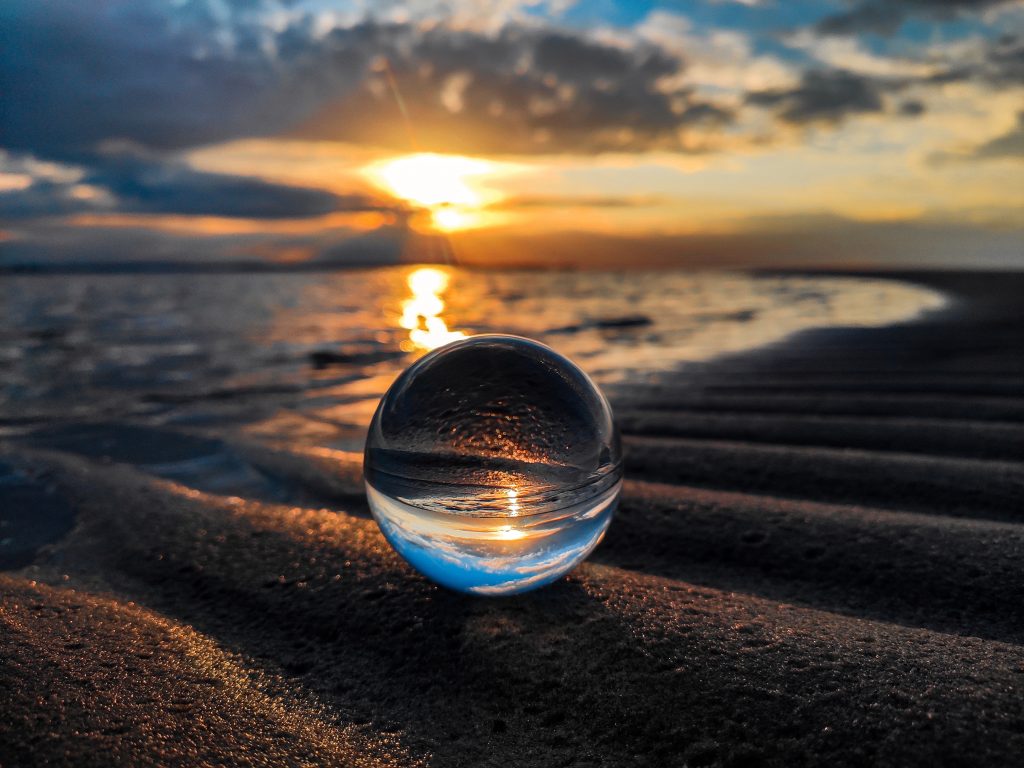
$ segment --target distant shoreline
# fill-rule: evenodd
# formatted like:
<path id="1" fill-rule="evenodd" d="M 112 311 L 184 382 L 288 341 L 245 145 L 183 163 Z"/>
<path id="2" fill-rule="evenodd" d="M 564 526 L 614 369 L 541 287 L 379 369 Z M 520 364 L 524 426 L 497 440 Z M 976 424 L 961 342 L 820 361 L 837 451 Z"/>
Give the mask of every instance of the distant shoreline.
<path id="1" fill-rule="evenodd" d="M 478 263 L 470 264 L 418 260 L 406 262 L 374 262 L 328 263 L 314 262 L 279 264 L 264 262 L 233 262 L 197 263 L 173 261 L 60 264 L 28 264 L 0 265 L 0 276 L 102 275 L 247 274 L 275 274 L 331 272 L 425 265 L 447 266 L 473 272 L 501 271 L 512 272 L 667 272 L 680 271 L 705 272 L 738 272 L 761 276 L 788 275 L 870 277 L 901 279 L 941 278 L 976 274 L 988 277 L 999 275 L 1024 276 L 1024 270 L 950 267 L 940 268 L 932 266 L 883 268 L 876 265 L 821 267 L 794 266 L 790 267 L 737 266 L 733 265 L 717 267 L 661 264 L 618 269 L 559 264 L 548 266 L 507 263 L 485 266 Z"/>

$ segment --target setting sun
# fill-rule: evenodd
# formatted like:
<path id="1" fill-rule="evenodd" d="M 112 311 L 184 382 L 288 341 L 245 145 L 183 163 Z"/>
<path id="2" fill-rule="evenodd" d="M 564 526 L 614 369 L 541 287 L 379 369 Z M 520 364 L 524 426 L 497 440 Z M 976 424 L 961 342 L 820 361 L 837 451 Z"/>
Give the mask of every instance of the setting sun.
<path id="1" fill-rule="evenodd" d="M 482 160 L 465 157 L 433 154 L 417 154 L 397 158 L 372 165 L 367 171 L 370 178 L 396 196 L 422 207 L 447 206 L 462 206 L 479 207 L 485 203 L 485 196 L 469 181 L 492 171 L 492 164 Z"/>
<path id="2" fill-rule="evenodd" d="M 430 211 L 432 225 L 437 229 L 448 231 L 481 226 L 485 221 L 493 218 L 492 214 L 484 214 L 483 209 L 503 198 L 502 194 L 487 185 L 488 181 L 515 171 L 515 165 L 462 156 L 421 153 L 376 162 L 364 169 L 364 174 L 377 186 L 394 196 Z"/>

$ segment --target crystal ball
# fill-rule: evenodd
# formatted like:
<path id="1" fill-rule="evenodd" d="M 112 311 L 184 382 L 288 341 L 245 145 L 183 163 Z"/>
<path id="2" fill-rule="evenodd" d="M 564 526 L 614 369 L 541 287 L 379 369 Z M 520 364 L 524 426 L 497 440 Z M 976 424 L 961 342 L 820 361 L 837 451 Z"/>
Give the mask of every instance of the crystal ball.
<path id="1" fill-rule="evenodd" d="M 368 500 L 374 517 L 388 541 L 407 562 L 432 581 L 458 591 L 488 595 L 513 594 L 546 585 L 570 570 L 594 549 L 609 526 L 622 486 L 621 445 L 608 402 L 587 375 L 569 360 L 543 344 L 513 335 L 480 335 L 451 343 L 423 356 L 400 375 L 381 400 L 370 427 L 363 459 Z"/>

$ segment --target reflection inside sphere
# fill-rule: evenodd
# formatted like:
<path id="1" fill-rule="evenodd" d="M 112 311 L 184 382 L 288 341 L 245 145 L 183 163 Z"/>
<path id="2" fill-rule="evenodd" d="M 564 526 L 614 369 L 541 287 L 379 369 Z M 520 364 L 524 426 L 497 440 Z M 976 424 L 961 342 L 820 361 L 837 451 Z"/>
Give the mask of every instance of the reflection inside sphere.
<path id="1" fill-rule="evenodd" d="M 506 594 L 538 587 L 561 576 L 589 554 L 606 531 L 618 499 L 622 480 L 620 444 L 608 403 L 580 368 L 542 344 L 518 337 L 488 335 L 459 340 L 430 353 L 407 369 L 385 394 L 372 421 L 365 450 L 365 476 L 370 507 L 386 538 L 408 562 L 433 581 L 454 589 L 481 594 Z"/>

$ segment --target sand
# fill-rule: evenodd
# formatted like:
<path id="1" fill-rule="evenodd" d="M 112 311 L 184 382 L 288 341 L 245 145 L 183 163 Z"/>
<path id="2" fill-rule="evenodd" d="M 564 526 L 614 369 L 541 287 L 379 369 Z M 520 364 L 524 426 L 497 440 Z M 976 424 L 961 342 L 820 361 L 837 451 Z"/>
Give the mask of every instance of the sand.
<path id="1" fill-rule="evenodd" d="M 667 384 L 609 390 L 626 439 L 628 479 L 620 514 L 592 559 L 551 588 L 509 599 L 480 599 L 445 592 L 418 577 L 387 547 L 368 514 L 360 491 L 359 455 L 187 430 L 159 432 L 143 424 L 16 429 L 1 443 L 0 502 L 10 516 L 43 509 L 53 521 L 0 579 L 0 765 L 297 765 L 490 766 L 1021 765 L 1024 749 L 1024 276 L 917 273 L 906 278 L 941 287 L 956 298 L 948 310 L 898 327 L 810 332 L 758 352 L 689 368 Z M 156 477 L 152 467 L 211 451 L 220 462 L 197 484 Z"/>

